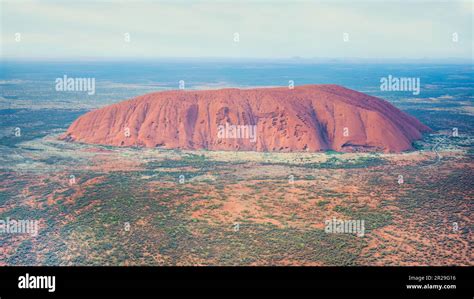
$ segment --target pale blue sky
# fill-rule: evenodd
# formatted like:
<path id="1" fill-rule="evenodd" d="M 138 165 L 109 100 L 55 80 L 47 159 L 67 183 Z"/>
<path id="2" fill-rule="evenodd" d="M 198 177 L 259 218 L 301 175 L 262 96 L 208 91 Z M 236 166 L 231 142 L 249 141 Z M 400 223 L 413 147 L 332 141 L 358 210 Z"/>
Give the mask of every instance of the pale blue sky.
<path id="1" fill-rule="evenodd" d="M 299 56 L 304 58 L 325 57 L 344 58 L 348 57 L 369 58 L 455 58 L 472 59 L 473 41 L 473 1 L 261 1 L 57 1 L 1 0 L 1 54 L 3 58 L 25 59 L 100 58 L 225 57 L 285 58 Z M 21 33 L 21 42 L 15 41 L 15 33 Z M 130 33 L 130 43 L 124 40 L 124 33 Z M 453 35 L 457 31 L 459 42 L 453 42 Z M 239 33 L 239 42 L 234 42 L 234 33 Z M 348 42 L 343 41 L 344 33 L 348 33 Z"/>

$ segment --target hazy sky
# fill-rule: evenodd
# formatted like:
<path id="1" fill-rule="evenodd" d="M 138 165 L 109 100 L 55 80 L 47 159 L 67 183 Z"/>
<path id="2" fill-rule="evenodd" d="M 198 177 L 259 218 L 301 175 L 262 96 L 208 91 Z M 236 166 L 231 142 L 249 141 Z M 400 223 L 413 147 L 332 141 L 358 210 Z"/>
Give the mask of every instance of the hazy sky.
<path id="1" fill-rule="evenodd" d="M 399 58 L 459 58 L 472 59 L 473 41 L 473 1 L 265 1 L 61 1 L 43 1 L 1 0 L 1 55 L 5 58 L 105 58 L 210 57 L 256 57 L 275 58 L 300 56 L 306 58 L 320 57 Z M 125 41 L 125 33 L 130 33 L 130 42 Z M 458 42 L 452 42 L 455 31 L 458 36 Z M 21 33 L 21 41 L 15 41 L 16 37 L 16 33 Z"/>

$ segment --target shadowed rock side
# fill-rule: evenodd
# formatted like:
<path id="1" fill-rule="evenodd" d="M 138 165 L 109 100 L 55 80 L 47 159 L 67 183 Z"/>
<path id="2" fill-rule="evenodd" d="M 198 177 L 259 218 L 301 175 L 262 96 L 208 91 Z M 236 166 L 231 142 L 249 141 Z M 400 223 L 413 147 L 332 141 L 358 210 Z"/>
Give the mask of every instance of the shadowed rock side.
<path id="1" fill-rule="evenodd" d="M 431 130 L 414 118 L 402 112 L 384 100 L 336 85 L 306 85 L 293 88 L 226 89 L 203 91 L 186 91 L 180 90 L 152 93 L 86 113 L 77 119 L 61 138 L 65 140 L 86 143 L 119 146 L 136 146 L 191 149 L 269 151 L 318 151 L 331 150 L 348 152 L 353 151 L 374 151 L 399 152 L 412 149 L 412 141 L 421 138 L 423 132 Z M 254 128 L 256 135 L 252 134 Z"/>

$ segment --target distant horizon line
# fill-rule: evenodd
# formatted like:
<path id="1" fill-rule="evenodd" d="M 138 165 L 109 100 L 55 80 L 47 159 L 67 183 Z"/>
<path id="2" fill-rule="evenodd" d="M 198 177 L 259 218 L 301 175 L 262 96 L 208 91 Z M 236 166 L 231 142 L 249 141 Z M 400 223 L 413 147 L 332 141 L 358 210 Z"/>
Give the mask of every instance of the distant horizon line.
<path id="1" fill-rule="evenodd" d="M 466 63 L 473 64 L 474 58 L 459 58 L 455 57 L 441 58 L 393 58 L 389 57 L 383 58 L 351 57 L 302 57 L 298 56 L 288 57 L 214 57 L 171 57 L 118 57 L 108 58 L 107 57 L 60 57 L 56 58 L 46 57 L 30 57 L 26 58 L 12 57 L 0 57 L 0 62 L 111 62 L 156 61 L 206 61 L 210 62 L 215 61 L 230 61 L 234 62 L 238 61 L 265 62 L 293 62 L 300 63 L 315 62 L 338 63 L 345 63 L 349 62 L 354 63 L 414 63 L 440 63 L 447 64 Z"/>

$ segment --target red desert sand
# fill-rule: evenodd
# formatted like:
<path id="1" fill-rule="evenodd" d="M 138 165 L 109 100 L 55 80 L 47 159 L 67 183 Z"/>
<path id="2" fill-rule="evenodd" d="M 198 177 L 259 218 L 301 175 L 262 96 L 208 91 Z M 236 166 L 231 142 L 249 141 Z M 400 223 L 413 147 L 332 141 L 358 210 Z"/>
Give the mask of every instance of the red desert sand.
<path id="1" fill-rule="evenodd" d="M 429 132 L 429 128 L 384 100 L 336 85 L 306 85 L 293 88 L 280 88 L 230 89 L 194 91 L 177 90 L 151 93 L 89 112 L 78 118 L 61 138 L 68 141 L 104 145 L 158 147 L 173 149 L 194 149 L 296 152 L 301 151 L 312 152 L 330 150 L 346 152 L 367 151 L 399 152 L 412 149 L 412 141 L 422 138 L 422 132 Z"/>

